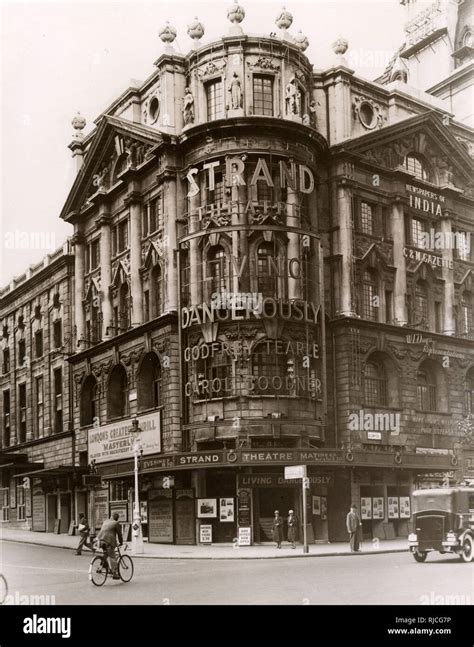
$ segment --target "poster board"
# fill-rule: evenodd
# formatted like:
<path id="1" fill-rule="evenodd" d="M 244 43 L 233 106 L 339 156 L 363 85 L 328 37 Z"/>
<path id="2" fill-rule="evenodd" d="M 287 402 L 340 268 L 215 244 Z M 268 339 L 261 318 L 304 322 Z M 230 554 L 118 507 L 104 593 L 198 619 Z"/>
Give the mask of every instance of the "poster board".
<path id="1" fill-rule="evenodd" d="M 371 497 L 361 497 L 360 503 L 361 509 L 361 519 L 364 520 L 371 520 L 372 518 L 372 501 Z"/>
<path id="2" fill-rule="evenodd" d="M 237 494 L 237 503 L 238 521 L 238 525 L 242 527 L 251 527 L 252 523 L 252 493 L 251 489 L 239 488 Z"/>
<path id="3" fill-rule="evenodd" d="M 384 503 L 384 497 L 372 497 L 372 518 L 374 519 L 383 520 L 385 516 Z"/>
<path id="4" fill-rule="evenodd" d="M 173 508 L 173 499 L 171 490 L 150 490 L 148 494 L 148 534 L 149 542 L 160 543 L 173 543 L 174 539 Z"/>
<path id="5" fill-rule="evenodd" d="M 321 514 L 321 497 L 319 496 L 312 496 L 312 514 L 315 516 L 320 516 Z"/>
<path id="6" fill-rule="evenodd" d="M 215 499 L 201 498 L 203 499 L 197 499 L 197 518 L 217 518 L 217 500 Z"/>
<path id="7" fill-rule="evenodd" d="M 400 496 L 399 499 L 399 515 L 401 519 L 409 519 L 411 516 L 411 501 L 409 496 Z"/>
<path id="8" fill-rule="evenodd" d="M 100 488 L 96 488 L 94 492 L 94 525 L 96 531 L 100 529 L 104 521 L 109 518 L 109 491 L 108 486 Z"/>
<path id="9" fill-rule="evenodd" d="M 33 492 L 32 503 L 32 525 L 33 531 L 37 531 L 46 532 L 46 498 L 42 491 L 35 488 Z"/>
<path id="10" fill-rule="evenodd" d="M 399 501 L 398 497 L 388 497 L 388 518 L 391 519 L 398 519 L 399 517 Z"/>
<path id="11" fill-rule="evenodd" d="M 238 545 L 241 546 L 250 546 L 251 544 L 251 527 L 239 527 L 238 530 Z"/>
<path id="12" fill-rule="evenodd" d="M 219 498 L 219 518 L 220 522 L 234 522 L 234 498 Z"/>

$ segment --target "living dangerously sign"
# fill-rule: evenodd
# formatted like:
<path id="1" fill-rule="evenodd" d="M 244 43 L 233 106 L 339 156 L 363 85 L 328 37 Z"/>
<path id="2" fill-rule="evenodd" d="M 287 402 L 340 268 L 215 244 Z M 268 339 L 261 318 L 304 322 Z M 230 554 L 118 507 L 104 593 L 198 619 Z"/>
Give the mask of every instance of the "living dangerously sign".
<path id="1" fill-rule="evenodd" d="M 99 463 L 120 460 L 133 457 L 133 440 L 138 437 L 144 455 L 156 454 L 161 452 L 161 411 L 139 417 L 138 421 L 141 432 L 137 434 L 131 431 L 132 425 L 131 419 L 117 422 L 89 430 L 88 439 L 88 463 L 94 462 Z"/>

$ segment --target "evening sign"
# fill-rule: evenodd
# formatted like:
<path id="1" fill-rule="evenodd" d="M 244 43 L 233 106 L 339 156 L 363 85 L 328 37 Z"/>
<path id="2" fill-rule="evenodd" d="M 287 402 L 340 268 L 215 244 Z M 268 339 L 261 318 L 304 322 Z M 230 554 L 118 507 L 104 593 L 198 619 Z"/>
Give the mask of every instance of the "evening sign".
<path id="1" fill-rule="evenodd" d="M 161 452 L 161 412 L 139 416 L 139 426 L 142 431 L 138 434 L 131 431 L 132 425 L 129 419 L 89 430 L 88 441 L 88 462 L 94 461 L 98 463 L 125 459 L 133 457 L 133 440 L 138 436 L 143 455 L 149 455 Z"/>

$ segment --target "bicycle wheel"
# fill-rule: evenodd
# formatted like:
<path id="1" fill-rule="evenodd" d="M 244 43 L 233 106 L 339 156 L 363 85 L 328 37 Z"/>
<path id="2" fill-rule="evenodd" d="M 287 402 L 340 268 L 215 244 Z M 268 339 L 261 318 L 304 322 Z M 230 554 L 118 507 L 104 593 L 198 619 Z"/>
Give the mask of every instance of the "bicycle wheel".
<path id="1" fill-rule="evenodd" d="M 0 604 L 4 603 L 8 593 L 8 589 L 7 582 L 4 576 L 0 574 Z"/>
<path id="2" fill-rule="evenodd" d="M 105 582 L 107 578 L 109 570 L 107 562 L 100 556 L 95 556 L 91 561 L 89 568 L 89 578 L 92 583 L 96 586 L 102 586 Z"/>
<path id="3" fill-rule="evenodd" d="M 128 582 L 132 579 L 134 571 L 134 567 L 132 559 L 127 555 L 122 555 L 119 560 L 118 565 L 118 569 L 119 575 L 123 582 Z"/>

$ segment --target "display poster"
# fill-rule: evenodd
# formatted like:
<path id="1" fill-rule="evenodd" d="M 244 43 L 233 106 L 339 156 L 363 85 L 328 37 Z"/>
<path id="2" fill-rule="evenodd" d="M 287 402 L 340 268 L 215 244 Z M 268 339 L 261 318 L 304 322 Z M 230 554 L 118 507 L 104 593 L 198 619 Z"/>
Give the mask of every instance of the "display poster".
<path id="1" fill-rule="evenodd" d="M 25 504 L 25 517 L 29 519 L 32 515 L 32 504 L 31 489 L 29 488 L 25 488 L 24 496 Z"/>
<path id="2" fill-rule="evenodd" d="M 148 496 L 148 534 L 150 542 L 159 543 L 173 543 L 174 539 L 173 524 L 173 504 L 172 491 L 162 490 L 160 491 L 149 491 Z"/>
<path id="3" fill-rule="evenodd" d="M 140 501 L 140 509 L 141 523 L 143 524 L 147 524 L 148 522 L 148 505 L 147 501 Z"/>
<path id="4" fill-rule="evenodd" d="M 325 497 L 321 497 L 321 520 L 323 520 L 323 521 L 327 519 L 327 497 L 323 496 Z"/>
<path id="5" fill-rule="evenodd" d="M 213 543 L 212 542 L 212 525 L 201 525 L 200 528 L 200 543 L 207 544 Z"/>
<path id="6" fill-rule="evenodd" d="M 122 503 L 113 503 L 113 501 L 110 505 L 110 515 L 112 516 L 113 513 L 118 513 L 119 517 L 118 522 L 124 523 L 128 521 L 128 516 L 127 505 Z"/>
<path id="7" fill-rule="evenodd" d="M 234 522 L 234 498 L 219 498 L 219 518 L 220 522 Z"/>
<path id="8" fill-rule="evenodd" d="M 319 496 L 312 496 L 312 514 L 316 516 L 320 516 L 321 514 L 321 497 Z"/>
<path id="9" fill-rule="evenodd" d="M 374 519 L 383 520 L 385 516 L 384 509 L 384 497 L 372 497 L 372 518 Z"/>
<path id="10" fill-rule="evenodd" d="M 238 545 L 241 546 L 250 546 L 251 544 L 251 527 L 239 527 L 238 532 Z"/>
<path id="11" fill-rule="evenodd" d="M 198 512 L 197 514 L 198 518 L 213 518 L 217 517 L 217 499 L 209 499 L 197 499 L 197 508 Z"/>
<path id="12" fill-rule="evenodd" d="M 34 531 L 46 531 L 46 498 L 44 494 L 39 489 L 39 491 L 35 488 L 32 499 L 32 526 Z"/>
<path id="13" fill-rule="evenodd" d="M 194 491 L 191 489 L 176 490 L 175 497 L 175 521 L 176 543 L 184 545 L 193 545 L 195 540 L 195 512 Z"/>
<path id="14" fill-rule="evenodd" d="M 395 519 L 399 518 L 399 504 L 398 497 L 388 497 L 388 518 L 391 519 Z"/>
<path id="15" fill-rule="evenodd" d="M 250 527 L 252 524 L 252 519 L 251 521 L 252 513 L 251 507 L 252 497 L 252 492 L 250 489 L 246 489 L 240 488 L 237 493 L 238 517 L 238 525 L 244 527 Z"/>
<path id="16" fill-rule="evenodd" d="M 94 505 L 95 529 L 96 531 L 100 529 L 103 523 L 109 516 L 108 508 L 109 502 L 109 497 L 108 486 L 100 488 L 96 488 L 94 491 Z"/>
<path id="17" fill-rule="evenodd" d="M 361 508 L 361 519 L 364 520 L 371 520 L 372 518 L 372 499 L 369 497 L 361 497 L 361 504 L 360 502 Z"/>
<path id="18" fill-rule="evenodd" d="M 408 496 L 403 496 L 399 497 L 399 510 L 400 518 L 410 519 L 411 515 L 411 506 L 410 497 Z"/>

